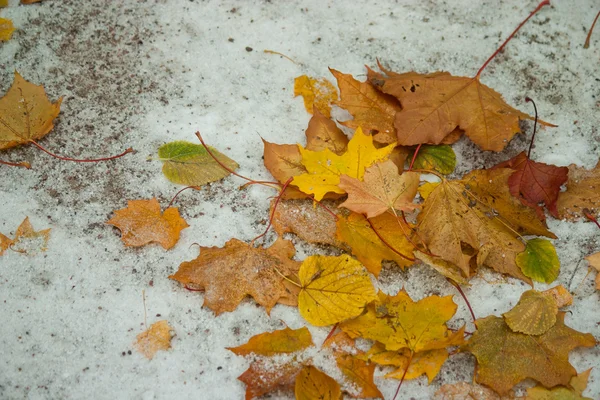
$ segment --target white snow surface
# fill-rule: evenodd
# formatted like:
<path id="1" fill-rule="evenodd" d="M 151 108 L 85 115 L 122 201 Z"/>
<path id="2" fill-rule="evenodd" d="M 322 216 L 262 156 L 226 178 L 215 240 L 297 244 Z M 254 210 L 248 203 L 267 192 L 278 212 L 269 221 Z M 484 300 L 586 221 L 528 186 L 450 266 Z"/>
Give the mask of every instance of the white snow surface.
<path id="1" fill-rule="evenodd" d="M 1 152 L 3 160 L 32 162 L 32 170 L 2 166 L 0 231 L 10 237 L 27 215 L 36 229 L 52 228 L 48 251 L 27 255 L 8 250 L 0 259 L 0 399 L 242 399 L 246 387 L 237 379 L 253 358 L 236 356 L 225 348 L 244 344 L 253 335 L 285 327 L 298 328 L 305 325 L 296 308 L 276 306 L 269 315 L 249 298 L 235 311 L 217 316 L 202 306 L 203 293 L 189 292 L 168 278 L 183 261 L 194 259 L 200 246 L 221 246 L 232 237 L 247 241 L 263 232 L 271 191 L 258 186 L 237 190 L 243 182 L 233 176 L 197 191 L 185 191 L 175 204 L 189 224 L 175 248 L 167 252 L 157 245 L 129 249 L 123 245 L 118 230 L 105 224 L 115 210 L 126 207 L 127 200 L 158 198 L 164 208 L 179 187 L 163 178 L 160 161 L 151 161 L 160 145 L 175 140 L 195 141 L 194 131 L 200 130 L 207 142 L 240 163 L 239 173 L 258 179 L 271 179 L 262 162 L 262 138 L 277 143 L 302 143 L 309 117 L 300 98 L 293 98 L 293 79 L 301 74 L 332 79 L 328 66 L 364 79 L 366 64 L 374 68 L 378 59 L 394 71 L 445 71 L 470 77 L 537 3 L 533 1 L 304 1 L 48 0 L 24 7 L 13 0 L 0 16 L 12 19 L 18 30 L 10 41 L 0 44 L 0 93 L 10 88 L 15 69 L 32 82 L 44 85 L 51 100 L 64 96 L 61 114 L 53 131 L 39 142 L 56 153 L 82 158 L 116 154 L 131 146 L 138 151 L 121 159 L 99 164 L 75 164 L 50 158 L 30 145 Z M 482 81 L 503 95 L 509 104 L 532 114 L 526 95 L 535 99 L 542 118 L 559 126 L 538 131 L 533 159 L 562 166 L 573 163 L 590 168 L 599 160 L 600 32 L 597 27 L 588 50 L 582 46 L 599 4 L 592 0 L 555 0 L 533 17 L 482 74 Z M 566 318 L 567 325 L 600 338 L 600 299 L 583 257 L 600 250 L 600 232 L 592 223 L 559 221 L 548 218 L 562 266 L 557 283 L 565 285 L 575 296 Z M 474 328 L 462 297 L 441 276 L 422 264 L 402 272 L 390 264 L 383 270 L 378 286 L 390 294 L 404 287 L 415 300 L 432 294 L 453 295 L 459 310 L 450 325 Z M 515 305 L 527 284 L 483 270 L 466 291 L 477 316 L 500 315 Z M 452 355 L 430 386 L 425 377 L 403 383 L 398 399 L 429 399 L 442 384 L 473 380 L 474 358 L 468 354 Z M 503 153 L 480 152 L 466 137 L 454 145 L 458 161 L 455 176 L 508 159 L 527 147 L 533 124 L 523 123 L 525 134 L 517 136 Z M 132 347 L 137 334 L 144 330 L 144 290 L 148 325 L 165 318 L 176 332 L 171 348 L 147 360 Z M 585 395 L 600 399 L 600 348 L 574 350 L 569 358 L 579 372 L 594 366 Z M 318 367 L 341 379 L 330 357 L 313 349 Z M 294 238 L 298 259 L 325 251 Z M 377 378 L 376 382 L 386 399 L 391 399 L 399 381 Z M 315 343 L 320 346 L 329 329 L 309 327 Z M 266 49 L 281 52 L 297 62 L 262 52 Z M 291 394 L 275 393 L 270 398 L 290 399 Z M 379 378 L 389 370 L 376 369 Z M 554 286 L 535 284 L 536 290 Z M 525 381 L 520 388 L 535 384 Z"/>

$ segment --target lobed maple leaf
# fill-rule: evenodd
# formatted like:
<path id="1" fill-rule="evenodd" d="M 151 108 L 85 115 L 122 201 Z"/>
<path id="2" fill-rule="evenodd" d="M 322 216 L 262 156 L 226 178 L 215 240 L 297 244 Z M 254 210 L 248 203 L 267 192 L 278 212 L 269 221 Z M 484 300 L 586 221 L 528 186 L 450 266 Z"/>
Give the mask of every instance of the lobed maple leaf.
<path id="1" fill-rule="evenodd" d="M 301 290 L 298 296 L 298 305 L 300 313 L 310 324 L 317 326 L 328 326 L 352 318 L 362 313 L 366 304 L 375 299 L 375 290 L 366 270 L 359 262 L 344 254 L 336 257 L 315 255 L 306 258 L 301 265 L 298 275 L 300 282 Z"/>
<path id="2" fill-rule="evenodd" d="M 338 186 L 348 194 L 348 199 L 338 207 L 344 207 L 354 212 L 365 214 L 367 218 L 373 218 L 389 210 L 395 214 L 395 210 L 412 211 L 420 207 L 413 202 L 419 183 L 419 174 L 411 171 L 407 171 L 401 174 L 398 173 L 398 167 L 390 160 L 371 165 L 366 169 L 362 181 L 346 175 L 340 175 L 340 182 Z"/>
<path id="3" fill-rule="evenodd" d="M 145 331 L 137 335 L 135 346 L 137 350 L 149 359 L 152 359 L 157 352 L 163 350 L 167 350 L 171 348 L 171 340 L 173 336 L 172 332 L 173 328 L 169 326 L 168 322 L 164 319 L 153 324 Z"/>
<path id="4" fill-rule="evenodd" d="M 385 94 L 379 91 L 368 82 L 360 82 L 354 79 L 351 75 L 342 73 L 334 69 L 329 69 L 336 79 L 340 92 L 340 100 L 334 103 L 340 107 L 346 109 L 353 117 L 353 119 L 341 123 L 355 130 L 360 127 L 368 132 L 374 132 L 373 138 L 376 142 L 389 144 L 396 142 L 396 132 L 393 124 L 396 113 L 401 110 L 400 105 L 396 98 Z"/>
<path id="5" fill-rule="evenodd" d="M 528 154 L 522 152 L 511 159 L 494 166 L 493 168 L 509 168 L 515 171 L 510 177 L 508 181 L 509 189 L 513 196 L 520 199 L 523 204 L 535 209 L 540 219 L 545 219 L 542 208 L 537 204 L 544 203 L 553 217 L 558 217 L 558 212 L 556 204 L 561 187 L 567 180 L 568 168 L 551 165 L 534 161 L 530 159 Z"/>
<path id="6" fill-rule="evenodd" d="M 47 97 L 44 88 L 33 84 L 23 79 L 19 73 L 15 71 L 13 84 L 5 95 L 0 100 L 0 150 L 6 149 L 30 142 L 41 138 L 50 132 L 54 126 L 53 121 L 59 115 L 62 97 L 53 104 Z"/>
<path id="7" fill-rule="evenodd" d="M 344 194 L 343 190 L 339 188 L 340 175 L 344 174 L 357 179 L 362 179 L 366 168 L 378 161 L 386 159 L 394 149 L 394 143 L 378 150 L 373 144 L 373 138 L 369 135 L 364 134 L 359 127 L 350 141 L 346 152 L 340 156 L 334 153 L 328 148 L 317 153 L 298 146 L 302 159 L 302 163 L 308 172 L 294 177 L 292 184 L 297 186 L 303 192 L 307 194 L 314 194 L 315 200 L 320 200 L 329 192 Z"/>
<path id="8" fill-rule="evenodd" d="M 178 209 L 172 207 L 168 208 L 162 213 L 157 198 L 149 200 L 132 200 L 128 201 L 128 208 L 114 211 L 114 216 L 105 223 L 118 227 L 122 234 L 122 240 L 126 246 L 137 247 L 153 242 L 159 243 L 165 249 L 169 249 L 175 246 L 180 236 L 181 231 L 189 226 L 185 220 L 180 216 Z"/>
<path id="9" fill-rule="evenodd" d="M 35 231 L 28 217 L 26 217 L 16 230 L 14 238 L 12 239 L 0 233 L 0 256 L 2 256 L 5 251 L 10 248 L 15 251 L 22 253 L 28 253 L 27 247 L 33 247 L 38 248 L 42 252 L 47 250 L 47 246 L 50 236 L 51 229 L 46 229 L 38 231 Z M 27 246 L 31 243 L 35 246 Z"/>
<path id="10" fill-rule="evenodd" d="M 463 349 L 473 354 L 477 360 L 475 380 L 490 387 L 501 395 L 505 394 L 515 385 L 528 377 L 536 380 L 546 387 L 553 387 L 557 385 L 567 385 L 576 372 L 568 359 L 569 352 L 576 347 L 592 347 L 597 344 L 594 338 L 590 333 L 585 334 L 574 330 L 564 324 L 565 313 L 559 311 L 555 325 L 541 335 L 535 336 L 512 331 L 503 318 L 492 316 L 476 320 L 477 329 Z"/>
<path id="11" fill-rule="evenodd" d="M 330 115 L 331 108 L 330 104 L 334 102 L 338 98 L 336 89 L 331 82 L 324 78 L 314 78 L 303 75 L 296 78 L 294 82 L 294 96 L 303 96 L 305 108 L 307 112 L 312 113 L 313 108 L 317 108 L 321 113 L 327 117 L 331 116 Z"/>
<path id="12" fill-rule="evenodd" d="M 217 315 L 235 310 L 241 301 L 248 295 L 252 296 L 257 303 L 265 307 L 268 313 L 276 303 L 295 305 L 297 301 L 296 296 L 284 282 L 282 276 L 288 276 L 296 274 L 301 264 L 291 259 L 295 253 L 294 246 L 290 241 L 279 239 L 269 248 L 256 248 L 236 239 L 230 239 L 223 248 L 213 247 L 201 247 L 199 256 L 194 260 L 182 263 L 177 272 L 168 277 L 184 285 L 204 289 L 204 305 L 214 311 Z"/>
<path id="13" fill-rule="evenodd" d="M 600 162 L 590 171 L 572 164 L 568 168 L 568 180 L 566 184 L 566 191 L 559 193 L 557 204 L 558 213 L 561 218 L 565 218 L 569 220 L 575 220 L 584 217 L 584 209 L 592 215 L 600 216 Z"/>
<path id="14" fill-rule="evenodd" d="M 592 369 L 591 368 L 574 376 L 570 381 L 568 387 L 561 386 L 550 389 L 547 389 L 542 386 L 538 385 L 532 388 L 527 388 L 527 400 L 592 400 L 591 398 L 583 397 L 583 393 L 587 386 L 590 373 Z"/>

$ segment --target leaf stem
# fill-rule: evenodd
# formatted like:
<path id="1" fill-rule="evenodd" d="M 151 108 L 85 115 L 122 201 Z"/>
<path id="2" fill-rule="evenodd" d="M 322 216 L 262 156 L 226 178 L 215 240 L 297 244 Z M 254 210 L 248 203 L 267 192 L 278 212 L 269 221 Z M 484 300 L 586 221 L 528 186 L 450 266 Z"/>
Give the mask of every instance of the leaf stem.
<path id="1" fill-rule="evenodd" d="M 589 48 L 591 36 L 596 23 L 600 15 L 600 11 L 599 11 L 596 16 L 591 26 L 585 41 L 583 48 L 585 49 Z"/>
<path id="2" fill-rule="evenodd" d="M 532 11 L 528 17 L 520 23 L 514 31 L 510 35 L 502 44 L 486 61 L 478 71 L 475 78 L 479 77 L 482 72 L 487 66 L 503 49 L 506 45 L 514 36 L 527 21 L 534 15 L 543 7 L 550 4 L 550 0 L 545 0 L 540 2 L 534 11 Z"/>
<path id="3" fill-rule="evenodd" d="M 595 223 L 600 230 L 600 224 L 596 218 L 592 215 L 589 209 L 585 208 L 584 210 L 583 208 L 583 212 L 586 217 L 587 218 L 591 221 Z"/>
<path id="4" fill-rule="evenodd" d="M 17 167 L 22 167 L 28 169 L 32 168 L 31 167 L 30 163 L 26 162 L 22 162 L 14 163 L 0 160 L 0 164 Z"/>
<path id="5" fill-rule="evenodd" d="M 535 103 L 531 98 L 527 97 L 525 99 L 526 102 L 530 102 L 533 104 L 535 113 L 534 126 L 533 134 L 530 142 L 528 151 L 527 158 L 530 159 L 530 154 L 532 150 L 533 145 L 536 132 L 538 118 L 538 114 L 537 107 Z"/>
<path id="6" fill-rule="evenodd" d="M 472 308 L 468 299 L 462 289 L 457 283 L 452 280 L 448 278 L 446 278 L 449 283 L 455 287 L 463 298 L 469 310 L 474 324 L 476 320 L 477 319 Z"/>
<path id="7" fill-rule="evenodd" d="M 269 218 L 269 222 L 264 232 L 260 235 L 254 238 L 251 242 L 252 246 L 253 245 L 255 241 L 262 237 L 266 235 L 272 224 L 273 219 L 276 211 L 277 206 L 278 206 L 285 191 L 293 179 L 293 177 L 290 177 L 285 183 L 281 189 L 280 192 L 277 197 L 276 197 L 274 206 Z"/>
<path id="8" fill-rule="evenodd" d="M 394 395 L 392 400 L 395 400 L 398 394 L 406 375 L 413 358 L 414 354 L 414 353 L 411 349 L 411 354 L 402 376 L 399 384 Z"/>
<path id="9" fill-rule="evenodd" d="M 380 240 L 391 250 L 403 258 L 412 262 L 416 261 L 415 259 L 407 256 L 398 251 L 385 240 L 376 229 L 375 227 L 369 218 L 367 218 L 367 220 L 369 224 L 373 231 Z M 411 244 L 415 245 L 411 241 Z M 408 239 L 409 241 L 410 242 L 410 239 Z"/>
<path id="10" fill-rule="evenodd" d="M 201 189 L 201 187 L 197 186 L 187 186 L 177 192 L 168 204 L 167 209 L 170 208 L 178 196 L 184 191 L 188 189 L 202 190 Z"/>
<path id="11" fill-rule="evenodd" d="M 49 155 L 53 157 L 64 161 L 68 161 L 84 163 L 91 162 L 99 162 L 111 160 L 119 158 L 124 156 L 135 151 L 131 147 L 126 149 L 123 153 L 113 156 L 95 159 L 76 159 L 68 157 L 60 156 L 51 152 L 45 148 L 35 141 L 31 140 L 28 142 L 31 143 L 38 148 Z"/>
<path id="12" fill-rule="evenodd" d="M 419 151 L 422 145 L 422 143 L 418 145 L 414 153 L 408 169 L 408 171 L 411 171 L 413 167 L 413 165 L 417 157 Z"/>

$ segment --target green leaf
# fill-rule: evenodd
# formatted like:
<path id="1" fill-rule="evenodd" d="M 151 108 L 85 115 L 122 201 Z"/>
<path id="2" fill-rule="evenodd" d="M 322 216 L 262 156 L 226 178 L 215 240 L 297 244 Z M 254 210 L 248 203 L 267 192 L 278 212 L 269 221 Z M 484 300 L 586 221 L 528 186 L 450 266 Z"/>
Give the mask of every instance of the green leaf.
<path id="1" fill-rule="evenodd" d="M 167 179 L 174 183 L 192 186 L 200 186 L 210 182 L 219 180 L 231 174 L 217 163 L 203 146 L 185 141 L 175 141 L 161 146 L 158 150 L 159 159 L 163 162 L 163 173 Z M 217 159 L 231 170 L 236 170 L 239 166 L 236 162 L 209 146 L 210 151 Z"/>
<path id="2" fill-rule="evenodd" d="M 456 164 L 456 156 L 454 151 L 450 145 L 422 145 L 412 168 L 434 170 L 445 175 L 452 173 L 454 171 Z"/>
<path id="3" fill-rule="evenodd" d="M 517 255 L 516 259 L 516 263 L 521 269 L 524 275 L 539 282 L 550 283 L 554 281 L 558 276 L 560 268 L 560 263 L 555 249 L 553 245 L 549 240 L 536 238 L 527 242 L 526 249 Z"/>

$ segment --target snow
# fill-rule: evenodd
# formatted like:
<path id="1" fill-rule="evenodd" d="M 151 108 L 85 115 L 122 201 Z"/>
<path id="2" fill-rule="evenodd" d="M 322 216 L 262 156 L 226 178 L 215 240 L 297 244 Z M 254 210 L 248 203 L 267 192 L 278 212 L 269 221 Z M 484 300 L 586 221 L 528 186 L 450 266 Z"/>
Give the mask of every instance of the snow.
<path id="1" fill-rule="evenodd" d="M 157 197 L 164 207 L 179 188 L 162 177 L 160 162 L 151 160 L 160 145 L 175 140 L 197 141 L 193 133 L 199 130 L 207 142 L 240 163 L 239 173 L 257 179 L 271 179 L 262 162 L 262 138 L 275 143 L 305 143 L 303 134 L 309 119 L 300 98 L 293 98 L 293 78 L 303 74 L 331 79 L 328 66 L 364 78 L 364 65 L 375 66 L 377 59 L 395 71 L 431 72 L 444 69 L 456 75 L 472 76 L 492 52 L 536 5 L 535 1 L 476 2 L 472 1 L 430 2 L 416 0 L 343 2 L 325 1 L 207 1 L 143 0 L 101 1 L 49 0 L 25 7 L 12 0 L 0 16 L 12 19 L 18 30 L 11 41 L 0 44 L 0 92 L 8 90 L 15 69 L 26 79 L 44 85 L 51 99 L 64 96 L 61 114 L 53 131 L 40 143 L 60 154 L 82 158 L 118 154 L 131 145 L 137 153 L 102 164 L 73 164 L 52 159 L 31 146 L 3 151 L 2 160 L 31 162 L 33 170 L 2 167 L 0 232 L 11 235 L 27 215 L 36 229 L 52 228 L 48 251 L 27 256 L 9 250 L 0 260 L 0 398 L 60 399 L 165 399 L 175 398 L 243 399 L 244 385 L 236 379 L 248 366 L 251 358 L 238 357 L 224 348 L 244 344 L 252 335 L 289 326 L 297 329 L 304 324 L 296 309 L 277 305 L 269 316 L 249 299 L 234 312 L 217 316 L 202 307 L 202 294 L 185 290 L 167 278 L 181 263 L 197 256 L 197 246 L 221 246 L 232 237 L 248 241 L 263 231 L 271 191 L 256 185 L 240 191 L 241 180 L 231 177 L 195 192 L 185 191 L 175 203 L 190 225 L 175 248 L 165 252 L 159 245 L 125 249 L 116 230 L 104 223 L 130 200 Z M 560 126 L 538 132 L 533 159 L 559 165 L 595 166 L 599 156 L 600 32 L 594 32 L 589 50 L 581 48 L 598 6 L 594 0 L 554 1 L 533 18 L 482 74 L 482 81 L 502 94 L 509 104 L 532 114 L 526 95 L 535 99 L 541 118 Z M 600 232 L 590 223 L 548 220 L 563 267 L 557 281 L 575 294 L 566 324 L 600 338 L 600 298 L 583 257 L 600 250 Z M 389 294 L 404 287 L 415 300 L 431 294 L 454 295 L 459 308 L 450 325 L 473 327 L 466 306 L 453 287 L 428 266 L 416 266 L 403 272 L 384 267 L 379 285 Z M 515 305 L 527 284 L 484 270 L 465 291 L 477 316 L 499 315 Z M 472 380 L 474 361 L 468 353 L 452 356 L 430 386 L 425 377 L 403 383 L 398 399 L 429 399 L 442 384 Z M 533 126 L 523 122 L 526 135 L 518 135 L 503 153 L 482 153 L 465 138 L 455 145 L 458 164 L 455 176 L 507 159 L 526 148 Z M 132 344 L 145 325 L 141 291 L 145 291 L 148 325 L 165 318 L 176 332 L 171 351 L 159 352 L 151 362 L 135 351 Z M 600 365 L 600 348 L 573 351 L 570 358 L 578 371 Z M 585 396 L 600 398 L 600 369 L 593 369 Z M 392 397 L 398 381 L 376 379 L 387 400 Z M 325 250 L 296 241 L 299 259 Z M 316 345 L 325 339 L 328 329 L 310 327 Z M 332 363 L 320 358 L 319 365 L 338 378 Z M 265 49 L 281 52 L 295 61 L 264 53 Z"/>

